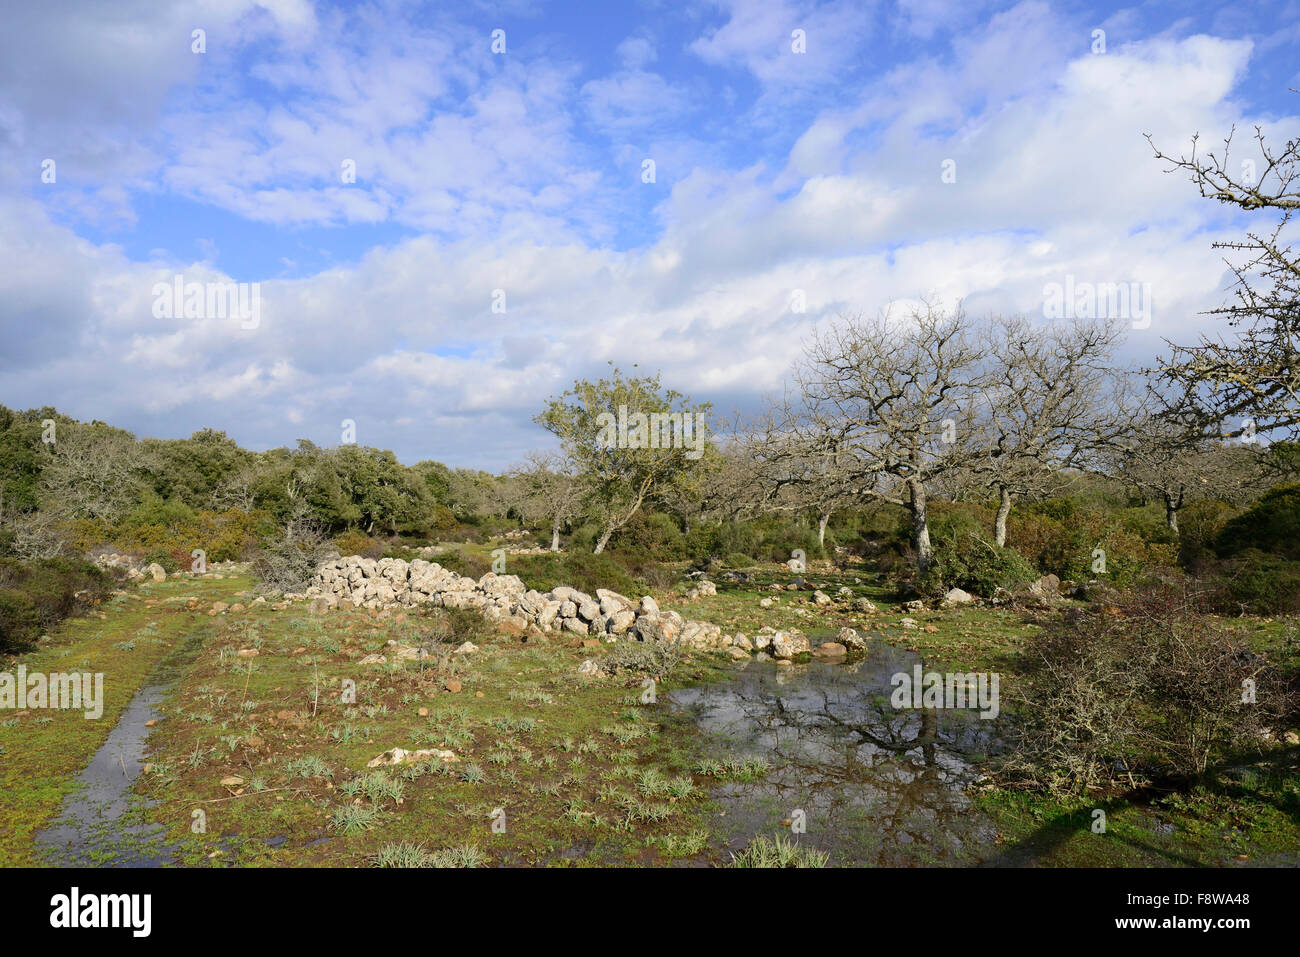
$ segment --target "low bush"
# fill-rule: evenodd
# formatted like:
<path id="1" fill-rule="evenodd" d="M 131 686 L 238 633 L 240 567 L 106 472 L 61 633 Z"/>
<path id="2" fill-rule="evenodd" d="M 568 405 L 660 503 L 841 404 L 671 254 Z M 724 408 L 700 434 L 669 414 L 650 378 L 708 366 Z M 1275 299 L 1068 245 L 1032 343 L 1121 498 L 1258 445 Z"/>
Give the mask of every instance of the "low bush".
<path id="1" fill-rule="evenodd" d="M 1012 548 L 1001 548 L 991 542 L 979 522 L 979 516 L 969 509 L 945 508 L 938 511 L 931 525 L 933 556 L 932 563 L 925 576 L 915 584 L 922 594 L 939 595 L 950 588 L 956 587 L 982 597 L 992 597 L 999 587 L 1010 590 L 1019 584 L 1038 578 L 1037 570 Z"/>
<path id="2" fill-rule="evenodd" d="M 1214 603 L 1216 610 L 1226 614 L 1238 614 L 1279 615 L 1300 614 L 1300 563 L 1257 550 L 1252 549 L 1241 552 L 1234 558 L 1218 563 L 1204 572 L 1204 576 L 1214 587 Z"/>
<path id="3" fill-rule="evenodd" d="M 1203 596 L 1181 588 L 1164 588 L 1121 599 L 1117 614 L 1101 611 L 1068 614 L 1030 639 L 1023 653 L 1023 681 L 1013 699 L 1018 721 L 1018 746 L 1008 765 L 1056 789 L 1077 792 L 1104 783 L 1120 772 L 1147 771 L 1150 778 L 1190 785 L 1205 779 L 1216 762 L 1235 760 L 1260 748 L 1265 729 L 1276 731 L 1293 713 L 1290 693 L 1265 660 L 1249 651 L 1239 636 L 1206 613 Z"/>
<path id="4" fill-rule="evenodd" d="M 477 580 L 491 570 L 491 565 L 489 561 L 477 555 L 458 549 L 448 549 L 431 554 L 427 560 L 459 575 L 473 578 Z M 392 557 L 403 557 L 396 554 Z"/>
<path id="5" fill-rule="evenodd" d="M 333 538 L 333 545 L 342 556 L 351 556 L 355 555 L 370 558 L 377 558 L 385 554 L 388 549 L 388 545 L 358 530 L 349 530 Z"/>
<path id="6" fill-rule="evenodd" d="M 1220 557 L 1233 557 L 1247 551 L 1261 552 L 1294 561 L 1300 560 L 1300 483 L 1274 487 L 1250 508 L 1225 523 L 1214 544 L 1214 549 Z"/>
<path id="7" fill-rule="evenodd" d="M 251 572 L 261 581 L 260 590 L 287 593 L 302 593 L 314 579 L 317 567 L 333 553 L 320 526 L 307 517 L 301 515 L 289 520 L 279 533 L 264 543 L 258 555 L 251 564 Z"/>
<path id="8" fill-rule="evenodd" d="M 648 676 L 656 681 L 661 681 L 667 678 L 683 658 L 683 650 L 678 646 L 653 641 L 641 642 L 626 638 L 615 643 L 611 651 L 599 660 L 600 667 L 610 674 L 629 673 Z"/>
<path id="9" fill-rule="evenodd" d="M 546 592 L 560 585 L 568 585 L 592 595 L 597 588 L 607 588 L 632 597 L 643 590 L 643 584 L 630 573 L 626 565 L 613 555 L 605 553 L 598 555 L 585 551 L 571 551 L 541 555 L 521 555 L 508 557 L 508 571 L 518 576 L 531 588 Z"/>
<path id="10" fill-rule="evenodd" d="M 116 585 L 115 576 L 88 562 L 60 559 L 51 559 L 24 563 L 13 559 L 0 559 L 0 653 L 12 653 L 28 647 L 43 632 L 61 620 L 85 609 L 102 600 Z"/>

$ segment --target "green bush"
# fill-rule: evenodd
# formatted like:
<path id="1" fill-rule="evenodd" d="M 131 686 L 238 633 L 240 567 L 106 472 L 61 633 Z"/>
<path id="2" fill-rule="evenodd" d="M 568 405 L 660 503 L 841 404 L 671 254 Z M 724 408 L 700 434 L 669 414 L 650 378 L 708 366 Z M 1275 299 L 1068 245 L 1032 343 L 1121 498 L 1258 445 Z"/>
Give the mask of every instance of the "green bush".
<path id="1" fill-rule="evenodd" d="M 459 549 L 448 549 L 431 554 L 428 560 L 462 576 L 478 579 L 491 570 L 490 562 L 478 556 Z M 394 553 L 393 557 L 404 557 Z"/>
<path id="2" fill-rule="evenodd" d="M 658 512 L 648 512 L 643 510 L 635 514 L 624 527 L 617 531 L 610 540 L 607 550 L 621 554 L 640 554 L 662 561 L 672 561 L 684 558 L 686 541 L 676 521 L 666 514 Z"/>
<path id="3" fill-rule="evenodd" d="M 1180 510 L 1179 562 L 1185 569 L 1194 570 L 1201 562 L 1214 557 L 1214 544 L 1231 518 L 1235 515 L 1237 510 L 1227 503 L 1216 500 L 1198 500 Z"/>
<path id="4" fill-rule="evenodd" d="M 355 555 L 371 558 L 377 558 L 384 554 L 387 547 L 384 542 L 378 540 L 358 530 L 349 530 L 333 538 L 334 547 L 339 551 L 341 556 L 351 556 Z"/>
<path id="5" fill-rule="evenodd" d="M 0 652 L 13 652 L 29 646 L 32 641 L 59 621 L 82 610 L 103 599 L 115 585 L 115 580 L 108 572 L 88 562 L 57 559 L 23 563 L 13 559 L 0 559 Z"/>
<path id="6" fill-rule="evenodd" d="M 1234 557 L 1250 549 L 1292 560 L 1300 560 L 1300 483 L 1274 487 L 1249 509 L 1227 522 L 1215 540 L 1214 548 L 1219 557 Z"/>
<path id="7" fill-rule="evenodd" d="M 931 526 L 933 557 L 931 567 L 917 585 L 921 593 L 938 595 L 950 588 L 957 587 L 982 597 L 991 597 L 998 588 L 1012 589 L 1015 585 L 1039 578 L 1036 569 L 1012 548 L 1000 548 L 992 542 L 979 521 L 983 510 L 948 506 L 936 509 Z M 899 535 L 910 535 L 910 525 L 899 530 Z"/>
<path id="8" fill-rule="evenodd" d="M 509 573 L 517 575 L 531 588 L 544 592 L 560 585 L 568 585 L 592 595 L 597 588 L 607 588 L 628 596 L 634 596 L 644 590 L 642 585 L 615 556 L 605 553 L 597 555 L 587 551 L 570 551 L 556 554 L 509 556 L 507 566 Z"/>
<path id="9" fill-rule="evenodd" d="M 39 614 L 31 597 L 24 592 L 14 589 L 0 589 L 0 653 L 13 653 L 29 646 L 39 635 L 41 631 Z"/>
<path id="10" fill-rule="evenodd" d="M 1300 613 L 1300 563 L 1252 549 L 1240 553 L 1236 558 L 1220 563 L 1209 578 L 1217 584 L 1216 605 L 1221 612 L 1229 614 L 1251 613 L 1260 615 L 1293 614 Z"/>

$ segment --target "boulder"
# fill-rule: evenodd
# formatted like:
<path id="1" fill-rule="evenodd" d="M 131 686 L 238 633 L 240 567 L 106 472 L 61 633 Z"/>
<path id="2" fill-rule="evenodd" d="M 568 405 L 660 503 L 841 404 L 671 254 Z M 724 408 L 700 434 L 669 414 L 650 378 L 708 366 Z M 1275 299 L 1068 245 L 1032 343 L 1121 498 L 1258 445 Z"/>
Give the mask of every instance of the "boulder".
<path id="1" fill-rule="evenodd" d="M 974 597 L 962 589 L 954 587 L 946 592 L 940 601 L 940 607 L 950 607 L 970 604 L 974 602 Z"/>
<path id="2" fill-rule="evenodd" d="M 810 642 L 804 634 L 796 629 L 791 629 L 787 631 L 776 631 L 771 638 L 771 652 L 774 658 L 788 660 L 800 654 L 807 653 L 811 650 Z"/>
<path id="3" fill-rule="evenodd" d="M 836 641 L 849 649 L 860 651 L 865 649 L 867 643 L 865 639 L 857 630 L 845 627 L 840 629 L 836 636 Z"/>

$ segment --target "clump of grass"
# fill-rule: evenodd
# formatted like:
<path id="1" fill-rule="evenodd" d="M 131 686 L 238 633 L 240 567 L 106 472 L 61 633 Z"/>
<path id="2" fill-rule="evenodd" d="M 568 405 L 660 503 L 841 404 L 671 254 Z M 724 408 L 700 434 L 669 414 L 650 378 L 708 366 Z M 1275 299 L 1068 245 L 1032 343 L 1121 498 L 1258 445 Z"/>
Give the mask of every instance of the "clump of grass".
<path id="1" fill-rule="evenodd" d="M 340 790 L 349 797 L 361 795 L 367 798 L 374 806 L 378 806 L 389 800 L 396 804 L 400 802 L 405 793 L 405 781 L 391 778 L 383 772 L 376 771 L 361 776 L 343 784 Z"/>
<path id="2" fill-rule="evenodd" d="M 427 851 L 422 843 L 398 842 L 384 845 L 371 860 L 373 866 L 383 868 L 426 868 L 434 866 L 434 855 Z"/>
<path id="3" fill-rule="evenodd" d="M 292 780 L 302 778 L 324 777 L 333 778 L 333 771 L 317 756 L 305 756 L 287 763 L 286 770 Z"/>
<path id="4" fill-rule="evenodd" d="M 829 860 L 829 855 L 813 848 L 806 847 L 781 835 L 770 838 L 760 834 L 739 854 L 732 854 L 729 866 L 739 868 L 824 868 Z"/>
<path id="5" fill-rule="evenodd" d="M 364 832 L 376 826 L 381 812 L 373 807 L 354 805 L 346 805 L 335 810 L 331 820 L 331 827 L 347 835 Z"/>
<path id="6" fill-rule="evenodd" d="M 672 858 L 691 857 L 702 853 L 708 845 L 708 832 L 703 830 L 694 830 L 684 834 L 667 834 L 650 837 L 650 843 L 658 846 L 665 856 Z"/>
<path id="7" fill-rule="evenodd" d="M 483 783 L 486 779 L 486 775 L 480 766 L 474 763 L 468 763 L 461 768 L 459 776 L 461 781 L 470 784 L 478 784 Z"/>
<path id="8" fill-rule="evenodd" d="M 486 857 L 476 845 L 462 844 L 431 854 L 432 862 L 429 866 L 437 868 L 473 868 L 482 867 L 486 862 Z"/>

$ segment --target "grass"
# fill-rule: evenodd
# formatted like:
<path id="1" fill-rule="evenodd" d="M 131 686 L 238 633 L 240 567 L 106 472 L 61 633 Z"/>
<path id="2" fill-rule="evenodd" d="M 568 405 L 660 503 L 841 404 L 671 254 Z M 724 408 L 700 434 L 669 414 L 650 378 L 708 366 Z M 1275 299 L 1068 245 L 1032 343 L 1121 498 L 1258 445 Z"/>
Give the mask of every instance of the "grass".
<path id="1" fill-rule="evenodd" d="M 575 674 L 581 660 L 610 652 L 570 647 L 566 635 L 527 644 L 483 631 L 471 637 L 481 651 L 434 665 L 362 666 L 362 657 L 420 633 L 419 612 L 374 616 L 359 609 L 313 617 L 301 603 L 279 613 L 264 605 L 210 617 L 212 601 L 232 603 L 253 584 L 245 577 L 154 582 L 104 604 L 91 616 L 64 622 L 32 653 L 0 665 L 8 671 L 20 660 L 30 670 L 104 672 L 104 715 L 96 722 L 68 712 L 0 713 L 0 866 L 40 863 L 32 836 L 47 824 L 135 693 L 170 653 L 192 645 L 197 658 L 182 667 L 149 740 L 149 769 L 137 780 L 136 793 L 157 803 L 136 812 L 141 822 L 161 825 L 181 864 L 230 866 L 469 867 L 491 865 L 588 866 L 698 862 L 739 866 L 827 866 L 828 859 L 810 846 L 762 835 L 732 859 L 714 830 L 717 788 L 757 781 L 773 770 L 761 758 L 712 756 L 690 722 L 669 716 L 664 695 L 675 687 L 725 678 L 732 666 L 720 658 L 688 655 L 661 684 L 658 704 L 642 704 L 635 673 L 589 681 Z M 976 808 L 992 818 L 1006 849 L 1049 865 L 1233 864 L 1241 854 L 1253 861 L 1286 860 L 1300 845 L 1300 800 L 1294 779 L 1252 779 L 1162 802 L 1131 803 L 1116 796 L 1072 803 L 1038 794 L 988 789 L 974 795 Z M 809 571 L 807 580 L 834 596 L 842 586 L 878 605 L 876 614 L 856 612 L 847 598 L 818 609 L 807 591 L 778 593 L 765 586 L 791 578 L 776 566 L 762 566 L 744 587 L 717 577 L 718 595 L 687 600 L 684 585 L 656 597 L 683 614 L 751 635 L 765 624 L 827 636 L 845 625 L 920 652 L 930 667 L 1014 673 L 1017 650 L 1037 626 L 1009 609 L 974 608 L 905 613 L 868 574 Z M 1283 621 L 1234 620 L 1271 654 L 1296 656 L 1295 636 Z M 451 750 L 457 758 L 369 769 L 369 761 L 391 748 Z M 1107 808 L 1108 833 L 1097 836 L 1088 828 L 1095 805 Z M 207 833 L 190 831 L 195 809 L 206 812 Z M 234 789 L 219 783 L 233 774 L 247 783 Z M 504 813 L 505 831 L 492 829 L 496 809 Z M 452 669 L 463 690 L 445 690 Z M 781 598 L 768 610 L 758 608 L 761 597 Z M 901 629 L 904 613 L 922 627 Z"/>

